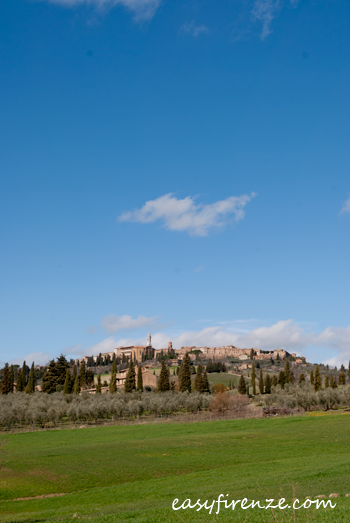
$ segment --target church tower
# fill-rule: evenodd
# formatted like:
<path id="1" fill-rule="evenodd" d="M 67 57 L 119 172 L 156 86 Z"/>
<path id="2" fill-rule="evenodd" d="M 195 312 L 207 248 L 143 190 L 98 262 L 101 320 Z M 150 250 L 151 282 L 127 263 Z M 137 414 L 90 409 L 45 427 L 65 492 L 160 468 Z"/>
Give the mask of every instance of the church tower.
<path id="1" fill-rule="evenodd" d="M 151 335 L 149 331 L 147 338 L 147 346 L 150 347 L 152 346 L 151 341 Z"/>

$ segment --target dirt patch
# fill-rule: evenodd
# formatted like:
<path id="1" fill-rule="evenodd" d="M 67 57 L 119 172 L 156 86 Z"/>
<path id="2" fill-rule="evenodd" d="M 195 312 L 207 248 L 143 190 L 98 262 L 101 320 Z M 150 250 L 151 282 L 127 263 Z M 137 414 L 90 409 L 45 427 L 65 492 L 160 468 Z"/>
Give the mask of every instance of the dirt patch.
<path id="1" fill-rule="evenodd" d="M 29 497 L 17 498 L 13 500 L 9 500 L 12 501 L 24 501 L 37 499 L 48 498 L 66 495 L 66 493 L 51 493 L 53 494 L 40 495 L 32 497 Z"/>

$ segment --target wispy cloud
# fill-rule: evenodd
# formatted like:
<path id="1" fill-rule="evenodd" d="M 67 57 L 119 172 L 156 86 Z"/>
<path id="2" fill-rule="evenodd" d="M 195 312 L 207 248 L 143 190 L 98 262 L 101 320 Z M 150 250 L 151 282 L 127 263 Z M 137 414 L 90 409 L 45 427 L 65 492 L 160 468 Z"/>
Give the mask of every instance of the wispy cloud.
<path id="1" fill-rule="evenodd" d="M 199 25 L 192 21 L 193 22 L 183 24 L 181 28 L 181 30 L 185 33 L 191 34 L 193 37 L 197 37 L 201 34 L 209 34 L 210 32 L 209 28 L 207 26 L 203 25 Z"/>
<path id="2" fill-rule="evenodd" d="M 345 202 L 345 203 L 343 207 L 340 212 L 341 213 L 350 213 L 350 196 Z"/>
<path id="3" fill-rule="evenodd" d="M 194 198 L 189 196 L 183 199 L 178 199 L 171 194 L 164 195 L 156 199 L 146 202 L 142 208 L 134 211 L 125 212 L 119 217 L 119 221 L 123 222 L 128 221 L 142 223 L 150 223 L 161 220 L 167 230 L 185 231 L 192 235 L 201 236 L 206 236 L 210 229 L 223 227 L 229 220 L 230 216 L 234 215 L 235 221 L 239 221 L 245 217 L 244 207 L 257 194 L 253 193 L 249 195 L 242 195 L 238 197 L 233 196 L 224 200 L 218 201 L 212 204 L 196 204 Z"/>
<path id="4" fill-rule="evenodd" d="M 114 314 L 110 314 L 102 319 L 102 324 L 107 333 L 111 334 L 116 332 L 120 330 L 136 330 L 145 327 L 158 326 L 158 316 L 151 317 L 139 316 L 133 319 L 132 317 L 128 315 L 118 316 Z"/>
<path id="5" fill-rule="evenodd" d="M 280 7 L 280 0 L 255 0 L 253 7 L 252 14 L 254 21 L 258 21 L 262 23 L 262 27 L 261 38 L 263 41 L 271 32 L 271 23 Z"/>
<path id="6" fill-rule="evenodd" d="M 155 13 L 161 4 L 161 0 L 46 0 L 50 3 L 56 4 L 71 8 L 83 5 L 91 6 L 99 10 L 107 10 L 119 5 L 125 7 L 134 13 L 134 17 L 136 21 L 149 20 L 153 17 Z"/>
<path id="7" fill-rule="evenodd" d="M 30 367 L 33 362 L 37 365 L 44 365 L 48 363 L 52 358 L 52 355 L 48 353 L 44 352 L 33 352 L 35 353 L 31 353 L 26 356 L 22 358 L 15 358 L 9 361 L 10 364 L 15 364 L 22 365 L 24 360 L 25 362 L 26 360 L 26 364 Z"/>

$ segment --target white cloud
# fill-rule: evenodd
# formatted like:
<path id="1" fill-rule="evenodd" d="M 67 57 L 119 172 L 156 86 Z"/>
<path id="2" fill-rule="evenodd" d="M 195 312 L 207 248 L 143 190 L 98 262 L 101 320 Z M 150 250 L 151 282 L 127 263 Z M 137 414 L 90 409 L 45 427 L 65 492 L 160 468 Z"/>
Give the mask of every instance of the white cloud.
<path id="1" fill-rule="evenodd" d="M 133 340 L 127 338 L 123 339 L 116 340 L 112 337 L 108 337 L 100 342 L 84 350 L 83 354 L 89 356 L 94 355 L 98 355 L 99 353 L 112 352 L 116 347 L 121 346 L 125 346 L 134 344 Z"/>
<path id="2" fill-rule="evenodd" d="M 8 363 L 13 364 L 17 364 L 22 365 L 24 360 L 25 362 L 26 360 L 26 364 L 30 367 L 34 361 L 35 365 L 44 365 L 48 363 L 53 358 L 51 354 L 42 352 L 33 352 L 35 353 L 31 353 L 26 356 L 22 358 L 15 358 L 13 359 Z"/>
<path id="3" fill-rule="evenodd" d="M 255 0 L 252 12 L 253 20 L 258 21 L 262 23 L 262 27 L 261 38 L 263 41 L 271 32 L 271 25 L 272 21 L 275 17 L 275 15 L 280 6 L 280 0 Z"/>
<path id="4" fill-rule="evenodd" d="M 210 32 L 209 28 L 202 24 L 203 25 L 196 25 L 194 21 L 182 25 L 181 29 L 183 32 L 191 34 L 192 36 L 196 37 L 201 34 L 209 34 Z"/>
<path id="5" fill-rule="evenodd" d="M 119 218 L 120 222 L 129 221 L 143 223 L 150 223 L 158 220 L 162 221 L 167 230 L 186 231 L 191 235 L 206 236 L 211 228 L 219 228 L 224 226 L 229 220 L 229 216 L 233 214 L 236 221 L 242 220 L 245 215 L 244 207 L 256 194 L 252 192 L 250 195 L 245 194 L 238 197 L 233 196 L 224 200 L 218 201 L 212 204 L 196 204 L 193 197 L 189 196 L 183 199 L 178 199 L 171 194 L 164 195 L 154 200 L 147 201 L 142 208 L 137 210 L 123 213 Z"/>
<path id="6" fill-rule="evenodd" d="M 118 316 L 114 314 L 110 314 L 102 319 L 102 324 L 106 331 L 110 334 L 114 333 L 120 330 L 136 330 L 140 328 L 153 326 L 157 325 L 158 321 L 158 316 L 151 317 L 139 316 L 134 319 L 128 315 Z"/>
<path id="7" fill-rule="evenodd" d="M 138 21 L 151 19 L 160 5 L 161 0 L 46 0 L 50 3 L 56 4 L 71 8 L 83 5 L 90 5 L 100 10 L 104 10 L 112 8 L 118 5 L 124 6 L 125 7 L 134 13 L 134 18 Z"/>
<path id="8" fill-rule="evenodd" d="M 350 198 L 347 199 L 349 200 L 346 200 L 344 205 L 340 212 L 343 213 L 350 213 Z"/>

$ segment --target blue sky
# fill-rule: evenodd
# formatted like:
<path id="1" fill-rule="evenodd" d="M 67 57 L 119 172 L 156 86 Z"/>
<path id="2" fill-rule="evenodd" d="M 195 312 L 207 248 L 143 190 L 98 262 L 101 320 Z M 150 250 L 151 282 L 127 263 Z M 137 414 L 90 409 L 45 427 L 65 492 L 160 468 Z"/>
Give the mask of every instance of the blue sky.
<path id="1" fill-rule="evenodd" d="M 63 352 L 69 357 L 106 351 L 123 343 L 143 343 L 150 328 L 156 348 L 164 348 L 171 339 L 174 346 L 234 344 L 239 347 L 282 348 L 302 354 L 314 362 L 347 363 L 350 357 L 349 257 L 350 205 L 349 145 L 349 3 L 344 0 L 293 1 L 285 0 L 170 1 L 166 0 L 16 0 L 2 3 L 1 30 L 1 247 L 1 310 L 0 361 L 44 363 Z"/>

